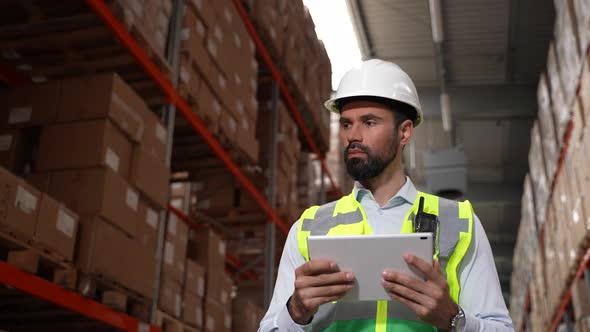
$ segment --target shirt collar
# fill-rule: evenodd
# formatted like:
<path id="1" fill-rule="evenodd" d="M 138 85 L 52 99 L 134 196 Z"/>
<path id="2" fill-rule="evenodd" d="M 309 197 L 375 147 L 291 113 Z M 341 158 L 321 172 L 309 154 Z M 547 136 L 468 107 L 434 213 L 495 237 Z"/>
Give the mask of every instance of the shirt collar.
<path id="1" fill-rule="evenodd" d="M 406 182 L 395 195 L 388 200 L 389 203 L 397 197 L 400 197 L 410 204 L 413 204 L 416 199 L 418 192 L 410 178 L 406 176 Z M 361 192 L 365 194 L 370 194 L 366 196 L 369 196 L 373 201 L 374 198 L 371 192 L 367 189 L 359 182 L 355 180 L 353 188 L 353 197 L 359 201 L 359 195 Z"/>

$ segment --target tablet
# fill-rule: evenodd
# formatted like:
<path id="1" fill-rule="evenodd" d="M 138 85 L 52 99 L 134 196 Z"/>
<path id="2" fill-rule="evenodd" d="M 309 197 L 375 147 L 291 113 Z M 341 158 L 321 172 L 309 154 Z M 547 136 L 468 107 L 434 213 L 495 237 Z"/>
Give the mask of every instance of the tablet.
<path id="1" fill-rule="evenodd" d="M 386 268 L 406 273 L 424 281 L 424 277 L 420 271 L 408 265 L 403 258 L 404 253 L 411 253 L 431 264 L 433 263 L 433 242 L 432 233 L 411 233 L 409 234 L 367 235 L 339 236 L 308 236 L 308 246 L 310 259 L 324 259 L 334 261 L 342 271 L 352 271 L 355 276 L 355 287 L 348 292 L 340 301 L 364 301 L 391 300 L 381 285 L 382 273 Z"/>

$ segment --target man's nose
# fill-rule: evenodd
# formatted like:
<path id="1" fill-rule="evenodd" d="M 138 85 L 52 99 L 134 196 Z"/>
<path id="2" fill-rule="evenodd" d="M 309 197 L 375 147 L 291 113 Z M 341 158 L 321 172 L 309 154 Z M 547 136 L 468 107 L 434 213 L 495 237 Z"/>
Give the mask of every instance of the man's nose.
<path id="1" fill-rule="evenodd" d="M 357 141 L 358 142 L 362 142 L 362 135 L 360 126 L 356 124 L 353 124 L 347 132 L 347 140 L 349 143 Z"/>

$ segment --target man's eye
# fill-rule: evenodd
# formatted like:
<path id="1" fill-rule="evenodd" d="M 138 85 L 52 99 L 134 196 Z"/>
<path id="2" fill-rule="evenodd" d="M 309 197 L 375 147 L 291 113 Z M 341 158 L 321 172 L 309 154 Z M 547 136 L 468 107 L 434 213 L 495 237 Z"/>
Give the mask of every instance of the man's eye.
<path id="1" fill-rule="evenodd" d="M 371 126 L 373 126 L 377 124 L 375 121 L 369 120 L 370 121 L 366 121 L 365 124 L 370 127 Z"/>
<path id="2" fill-rule="evenodd" d="M 350 123 L 342 123 L 341 126 L 342 128 L 346 129 L 350 128 L 351 124 L 350 126 Z"/>

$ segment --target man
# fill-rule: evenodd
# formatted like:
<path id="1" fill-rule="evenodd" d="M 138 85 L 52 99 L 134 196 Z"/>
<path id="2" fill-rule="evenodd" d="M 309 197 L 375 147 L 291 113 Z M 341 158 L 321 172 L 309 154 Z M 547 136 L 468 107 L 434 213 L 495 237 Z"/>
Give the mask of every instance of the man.
<path id="1" fill-rule="evenodd" d="M 393 63 L 374 59 L 365 62 L 345 74 L 334 98 L 324 103 L 328 110 L 340 113 L 341 135 L 348 174 L 356 180 L 353 192 L 337 201 L 306 210 L 290 230 L 281 259 L 272 301 L 258 331 L 377 331 L 514 331 L 502 295 L 490 245 L 480 222 L 473 212 L 469 202 L 455 202 L 417 191 L 409 178 L 404 175 L 402 165 L 402 151 L 413 135 L 413 130 L 422 122 L 422 112 L 415 86 L 409 76 Z M 334 262 L 309 259 L 307 248 L 307 235 L 323 235 L 409 233 L 415 231 L 414 219 L 420 198 L 424 200 L 424 212 L 437 216 L 439 230 L 435 246 L 435 263 L 431 265 L 413 255 L 404 255 L 406 262 L 424 273 L 426 281 L 419 280 L 404 274 L 388 270 L 383 271 L 381 283 L 392 300 L 402 302 L 408 309 L 395 311 L 391 301 L 361 302 L 337 301 L 353 287 L 354 274 L 340 270 Z"/>

